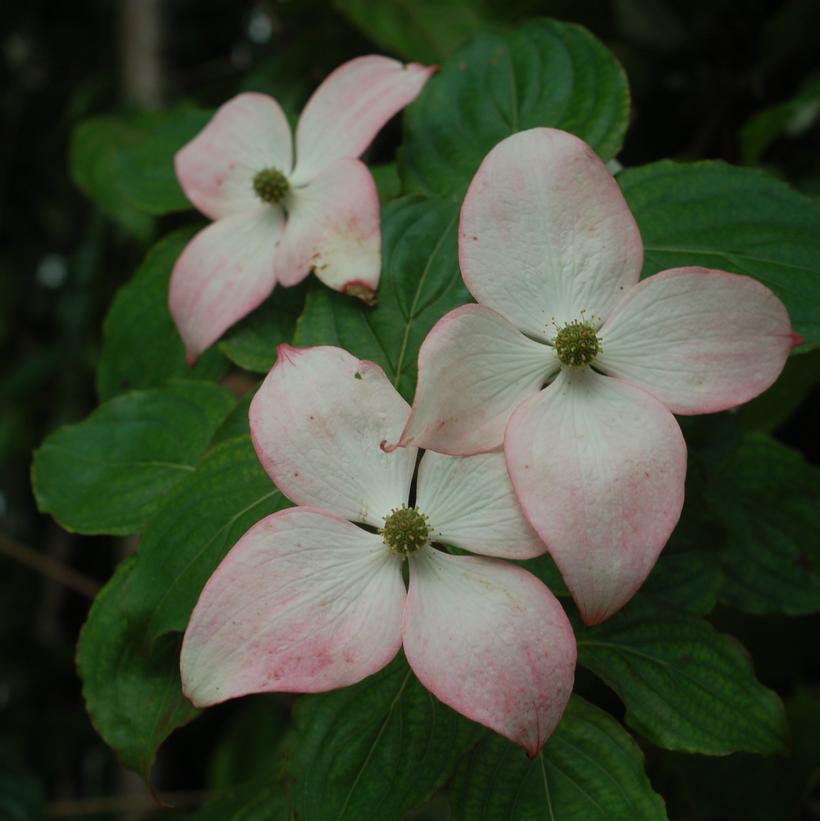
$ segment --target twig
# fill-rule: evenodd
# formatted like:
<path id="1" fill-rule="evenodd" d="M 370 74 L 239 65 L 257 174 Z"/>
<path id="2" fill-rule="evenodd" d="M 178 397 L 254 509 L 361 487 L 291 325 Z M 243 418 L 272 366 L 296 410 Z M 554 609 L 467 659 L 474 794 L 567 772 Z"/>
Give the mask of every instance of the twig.
<path id="1" fill-rule="evenodd" d="M 0 553 L 5 555 L 35 570 L 82 595 L 93 599 L 99 591 L 101 586 L 97 582 L 72 568 L 32 548 L 13 540 L 4 533 L 0 533 Z"/>
<path id="2" fill-rule="evenodd" d="M 88 815 L 118 813 L 130 811 L 147 811 L 154 812 L 159 808 L 155 799 L 147 792 L 143 794 L 136 794 L 102 797 L 57 800 L 47 803 L 46 812 L 49 817 L 65 817 L 79 815 Z M 198 807 L 213 796 L 206 791 L 161 792 L 158 796 L 161 806 L 176 809 L 189 809 Z"/>

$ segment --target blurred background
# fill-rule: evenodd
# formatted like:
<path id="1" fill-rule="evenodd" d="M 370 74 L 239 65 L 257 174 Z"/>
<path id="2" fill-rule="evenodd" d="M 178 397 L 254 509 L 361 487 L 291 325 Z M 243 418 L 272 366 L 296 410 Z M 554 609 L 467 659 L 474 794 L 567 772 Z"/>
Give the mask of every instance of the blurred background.
<path id="1" fill-rule="evenodd" d="M 93 205 L 94 179 L 69 169 L 76 125 L 93 116 L 136 117 L 186 100 L 213 107 L 243 89 L 271 92 L 293 113 L 327 72 L 351 56 L 379 51 L 422 62 L 438 62 L 481 25 L 507 26 L 536 15 L 583 23 L 615 53 L 627 70 L 633 97 L 633 120 L 620 161 L 626 168 L 667 157 L 687 160 L 711 158 L 764 167 L 820 202 L 820 15 L 818 0 L 709 0 L 292 0 L 76 0 L 72 4 L 30 0 L 5 0 L 0 6 L 0 455 L 0 817 L 141 818 L 154 811 L 151 796 L 136 776 L 128 775 L 94 732 L 84 709 L 73 657 L 77 636 L 94 593 L 133 545 L 123 540 L 72 536 L 36 511 L 29 484 L 30 451 L 57 426 L 83 418 L 97 403 L 94 380 L 103 317 L 116 289 L 129 279 L 150 243 L 187 217 L 153 218 L 116 199 Z M 156 787 L 179 808 L 201 804 L 221 764 L 207 757 L 210 721 L 230 721 L 230 712 L 198 721 L 176 734 L 162 751 L 155 776 Z M 820 402 L 808 379 L 805 399 L 776 433 L 818 462 L 816 427 Z M 770 685 L 789 675 L 789 647 L 760 655 L 772 661 L 758 673 Z M 401 129 L 394 122 L 371 149 L 370 160 L 392 157 Z M 396 44 L 379 20 L 384 5 L 413 35 Z M 766 642 L 765 628 L 749 641 Z M 812 641 L 794 630 L 794 641 Z"/>

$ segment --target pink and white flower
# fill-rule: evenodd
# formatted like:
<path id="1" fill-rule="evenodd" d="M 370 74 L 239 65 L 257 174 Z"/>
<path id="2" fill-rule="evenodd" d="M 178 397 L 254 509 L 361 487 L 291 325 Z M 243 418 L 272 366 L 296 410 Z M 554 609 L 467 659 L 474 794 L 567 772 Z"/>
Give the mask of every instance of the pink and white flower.
<path id="1" fill-rule="evenodd" d="M 299 505 L 262 519 L 233 547 L 204 588 L 185 634 L 181 660 L 183 691 L 199 707 L 250 693 L 266 691 L 317 692 L 352 684 L 384 667 L 403 645 L 407 660 L 422 683 L 443 702 L 516 742 L 534 756 L 557 725 L 572 690 L 576 653 L 573 631 L 559 602 L 539 580 L 517 565 L 488 557 L 527 558 L 544 552 L 542 544 L 519 511 L 500 452 L 459 459 L 428 451 L 418 463 L 415 506 L 409 506 L 418 452 L 412 447 L 386 455 L 379 443 L 400 433 L 410 410 L 379 367 L 336 348 L 297 349 L 281 345 L 276 364 L 254 398 L 250 411 L 251 432 L 261 462 L 280 490 Z M 433 546 L 438 541 L 485 555 L 452 555 Z M 409 563 L 409 589 L 405 589 L 401 566 Z"/>
<path id="2" fill-rule="evenodd" d="M 308 101 L 296 129 L 296 158 L 294 163 L 290 125 L 277 101 L 260 93 L 242 93 L 222 106 L 202 132 L 178 152 L 175 159 L 177 178 L 190 201 L 214 222 L 194 237 L 178 260 L 172 274 L 169 300 L 171 312 L 186 346 L 188 361 L 192 362 L 228 328 L 263 302 L 276 283 L 292 287 L 312 271 L 329 287 L 371 301 L 378 286 L 381 265 L 379 203 L 374 181 L 367 167 L 357 159 L 387 120 L 417 97 L 434 69 L 416 64 L 404 64 L 376 55 L 356 58 L 331 73 Z"/>
<path id="3" fill-rule="evenodd" d="M 519 503 L 558 565 L 587 624 L 608 618 L 632 597 L 650 571 L 679 518 L 684 496 L 686 445 L 674 415 L 716 412 L 750 400 L 774 383 L 798 337 L 792 333 L 786 309 L 771 291 L 754 279 L 722 271 L 691 267 L 666 270 L 639 282 L 644 250 L 638 228 L 613 176 L 585 143 L 563 131 L 541 128 L 518 133 L 497 145 L 484 160 L 466 194 L 460 224 L 460 263 L 466 285 L 479 304 L 460 307 L 442 318 L 423 343 L 419 357 L 419 383 L 412 413 L 398 442 L 466 456 L 503 447 Z"/>

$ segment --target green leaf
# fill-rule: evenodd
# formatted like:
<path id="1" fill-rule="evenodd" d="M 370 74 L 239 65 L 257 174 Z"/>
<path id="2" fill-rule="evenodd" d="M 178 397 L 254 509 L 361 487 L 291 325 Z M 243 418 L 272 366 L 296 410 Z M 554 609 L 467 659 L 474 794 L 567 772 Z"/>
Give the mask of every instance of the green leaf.
<path id="1" fill-rule="evenodd" d="M 229 414 L 214 435 L 210 445 L 214 446 L 233 438 L 250 436 L 249 419 L 249 407 L 256 389 L 254 388 L 243 396 Z"/>
<path id="2" fill-rule="evenodd" d="M 425 63 L 438 63 L 445 59 L 453 49 L 477 29 L 481 22 L 481 0 L 450 0 L 443 4 L 438 0 L 392 0 L 388 3 L 377 0 L 334 0 L 334 6 L 378 45 L 409 60 Z"/>
<path id="3" fill-rule="evenodd" d="M 669 268 L 697 265 L 726 270 L 755 277 L 772 289 L 787 306 L 795 330 L 811 345 L 820 344 L 820 316 L 815 308 L 820 301 L 820 208 L 785 184 L 760 171 L 735 167 L 719 162 L 684 164 L 664 161 L 622 172 L 618 180 L 639 225 L 645 246 L 644 276 Z"/>
<path id="4" fill-rule="evenodd" d="M 73 177 L 78 186 L 111 215 L 143 239 L 150 235 L 154 223 L 144 212 L 157 215 L 190 209 L 191 205 L 177 182 L 174 167 L 174 155 L 202 129 L 213 115 L 213 111 L 181 106 L 167 112 L 97 118 L 81 123 L 73 132 L 70 153 L 70 164 Z"/>
<path id="5" fill-rule="evenodd" d="M 383 271 L 377 307 L 371 308 L 322 286 L 309 293 L 303 315 L 299 319 L 294 340 L 295 345 L 339 345 L 359 357 L 373 361 L 382 367 L 405 398 L 411 398 L 415 389 L 418 350 L 429 329 L 447 312 L 471 300 L 460 276 L 457 258 L 457 205 L 438 199 L 423 199 L 415 197 L 390 202 L 384 209 L 382 217 Z"/>
<path id="6" fill-rule="evenodd" d="M 214 111 L 181 106 L 166 112 L 141 116 L 139 124 L 139 137 L 120 147 L 118 170 L 122 189 L 132 203 L 148 213 L 159 215 L 186 210 L 192 207 L 177 181 L 174 165 L 174 155 L 203 129 L 213 115 Z"/>
<path id="7" fill-rule="evenodd" d="M 223 796 L 206 804 L 191 816 L 186 816 L 191 821 L 293 821 L 283 788 L 264 788 L 259 786 Z"/>
<path id="8" fill-rule="evenodd" d="M 393 162 L 369 167 L 375 182 L 381 203 L 383 204 L 400 196 L 402 192 L 402 183 L 396 163 Z"/>
<path id="9" fill-rule="evenodd" d="M 767 754 L 785 751 L 786 727 L 783 705 L 776 694 L 761 685 L 756 679 L 747 653 L 733 638 L 719 633 L 706 621 L 662 608 L 642 600 L 640 595 L 630 606 L 602 625 L 582 630 L 578 635 L 579 662 L 604 680 L 619 696 L 626 706 L 626 723 L 652 742 L 667 749 L 723 756 L 736 750 Z"/>
<path id="10" fill-rule="evenodd" d="M 702 500 L 694 493 L 688 492 L 682 517 L 655 566 L 641 589 L 641 595 L 661 605 L 697 615 L 704 615 L 712 611 L 717 602 L 719 590 L 723 579 L 717 550 L 723 542 L 723 529 L 703 511 Z"/>
<path id="11" fill-rule="evenodd" d="M 103 404 L 79 424 L 64 426 L 49 436 L 35 453 L 32 470 L 32 483 L 40 512 L 51 513 L 66 530 L 89 534 L 128 534 L 140 530 L 157 509 L 165 495 L 190 473 L 215 432 L 236 402 L 230 393 L 215 383 L 175 380 L 160 388 L 123 394 Z"/>
<path id="12" fill-rule="evenodd" d="M 203 379 L 216 379 L 226 371 L 225 359 L 214 348 L 206 352 L 193 369 L 185 363 L 185 349 L 168 309 L 168 291 L 171 272 L 178 257 L 195 231 L 192 227 L 170 233 L 151 248 L 131 281 L 119 290 L 104 321 L 101 358 L 97 369 L 97 388 L 101 399 L 105 400 L 125 390 L 157 386 L 172 377 Z"/>
<path id="13" fill-rule="evenodd" d="M 559 727 L 538 755 L 532 760 L 519 748 L 497 735 L 488 734 L 458 768 L 451 793 L 453 821 L 581 821 L 647 821 L 666 818 L 663 799 L 654 792 L 644 770 L 642 751 L 627 732 L 607 714 L 577 696 L 573 696 Z"/>
<path id="14" fill-rule="evenodd" d="M 477 35 L 451 56 L 439 74 L 431 78 L 417 101 L 407 109 L 401 169 L 407 191 L 442 195 L 459 201 L 485 155 L 501 140 L 517 132 L 539 126 L 551 126 L 569 131 L 584 139 L 607 161 L 619 152 L 629 119 L 629 93 L 625 74 L 613 55 L 589 32 L 576 25 L 540 19 L 508 33 L 484 33 Z"/>
<path id="15" fill-rule="evenodd" d="M 253 783 L 260 789 L 272 781 L 274 755 L 288 720 L 288 709 L 268 693 L 243 699 L 237 717 L 220 737 L 214 748 L 210 765 L 210 786 L 217 794 L 240 789 Z"/>
<path id="16" fill-rule="evenodd" d="M 780 612 L 794 616 L 820 611 L 820 469 L 807 463 L 801 454 L 762 434 L 747 434 L 738 447 L 710 473 L 707 497 L 715 515 L 728 530 L 728 541 L 722 557 L 725 581 L 720 594 L 723 601 L 746 612 L 757 613 Z"/>
<path id="17" fill-rule="evenodd" d="M 140 562 L 129 584 L 126 606 L 129 620 L 144 633 L 149 644 L 167 632 L 184 630 L 204 584 L 233 545 L 251 526 L 264 517 L 289 505 L 261 466 L 248 436 L 228 440 L 213 448 L 190 475 L 175 488 L 145 531 L 139 548 Z"/>
<path id="18" fill-rule="evenodd" d="M 284 759 L 294 815 L 304 821 L 356 821 L 373 818 L 383 821 L 402 820 L 407 812 L 429 798 L 448 778 L 459 758 L 476 742 L 482 730 L 436 700 L 415 678 L 401 654 L 389 667 L 354 686 L 337 691 L 302 698 L 295 709 L 295 727 L 285 741 Z"/>
<path id="19" fill-rule="evenodd" d="M 272 294 L 261 306 L 226 333 L 218 344 L 219 350 L 240 367 L 258 373 L 267 373 L 275 363 L 277 346 L 282 343 L 292 341 L 297 321 L 305 303 L 306 285 L 291 288 L 275 288 Z"/>
<path id="20" fill-rule="evenodd" d="M 785 703 L 793 737 L 790 757 L 767 758 L 740 753 L 717 760 L 709 757 L 667 753 L 660 761 L 655 774 L 670 807 L 670 815 L 674 818 L 719 818 L 734 821 L 793 821 L 804 816 L 801 812 L 801 804 L 805 812 L 820 771 L 820 699 L 816 693 L 801 689 Z"/>
<path id="21" fill-rule="evenodd" d="M 99 117 L 83 121 L 72 132 L 69 153 L 69 166 L 73 182 L 109 216 L 142 241 L 147 241 L 153 232 L 154 222 L 152 218 L 139 210 L 128 198 L 121 185 L 119 159 L 119 153 L 122 147 L 135 137 L 134 129 L 121 119 L 113 117 Z"/>
<path id="22" fill-rule="evenodd" d="M 124 607 L 125 592 L 138 561 L 136 556 L 130 556 L 121 565 L 94 602 L 80 636 L 77 652 L 77 663 L 87 709 L 97 731 L 115 751 L 124 765 L 136 771 L 147 781 L 158 748 L 171 732 L 196 716 L 197 712 L 182 696 L 178 668 L 179 637 L 170 637 L 147 655 L 143 646 L 130 635 Z"/>

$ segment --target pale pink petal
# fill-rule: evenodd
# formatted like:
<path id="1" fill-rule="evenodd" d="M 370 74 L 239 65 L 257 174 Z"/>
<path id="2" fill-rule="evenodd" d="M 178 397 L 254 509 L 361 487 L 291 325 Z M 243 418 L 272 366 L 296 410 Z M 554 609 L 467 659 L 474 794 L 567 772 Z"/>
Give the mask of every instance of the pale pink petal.
<path id="1" fill-rule="evenodd" d="M 294 188 L 287 202 L 288 222 L 276 260 L 277 281 L 286 286 L 297 284 L 312 270 L 319 279 L 333 289 L 343 292 L 351 289 L 356 295 L 373 294 L 378 287 L 381 266 L 380 211 L 377 191 L 370 171 L 359 160 L 347 159 L 336 162 L 305 186 Z"/>
<path id="2" fill-rule="evenodd" d="M 461 268 L 466 285 L 478 302 L 498 311 L 521 330 L 536 338 L 551 339 L 558 325 L 585 318 L 600 326 L 626 288 L 637 282 L 642 268 L 643 248 L 638 228 L 614 178 L 590 147 L 572 135 L 555 129 L 539 128 L 517 133 L 501 142 L 484 159 L 469 188 L 463 204 L 459 236 Z"/>
<path id="3" fill-rule="evenodd" d="M 778 298 L 766 287 L 752 278 L 722 271 L 699 268 L 679 268 L 665 271 L 650 277 L 628 291 L 599 333 L 603 349 L 597 358 L 597 365 L 606 372 L 644 388 L 676 413 L 687 414 L 715 412 L 746 402 L 765 390 L 777 379 L 795 342 L 787 311 Z"/>
<path id="4" fill-rule="evenodd" d="M 552 348 L 527 338 L 496 312 L 477 305 L 466 305 L 451 311 L 436 324 L 423 342 L 419 353 L 417 389 L 411 415 L 398 443 L 399 446 L 415 445 L 454 455 L 467 455 L 492 450 L 501 446 L 507 420 L 517 404 L 539 390 L 550 376 L 558 370 L 559 362 Z"/>
<path id="5" fill-rule="evenodd" d="M 546 547 L 526 520 L 515 495 L 508 475 L 504 454 L 499 452 L 463 457 L 447 456 L 428 450 L 421 459 L 418 472 L 416 507 L 428 517 L 434 540 L 484 555 L 513 559 L 527 559 L 546 553 Z"/>
<path id="6" fill-rule="evenodd" d="M 188 362 L 192 363 L 227 329 L 258 306 L 271 292 L 275 283 L 274 262 L 277 242 L 283 227 L 283 217 L 280 210 L 266 205 L 253 210 L 218 220 L 199 232 L 187 245 L 175 264 L 171 278 L 169 296 L 170 310 L 187 350 Z"/>
<path id="7" fill-rule="evenodd" d="M 428 548 L 411 558 L 410 580 L 403 625 L 404 648 L 409 663 L 423 685 L 445 703 L 474 721 L 484 724 L 522 747 L 534 757 L 559 723 L 573 687 L 576 652 L 574 633 L 560 604 L 542 583 L 520 567 L 500 561 L 473 557 L 454 557 Z"/>
<path id="8" fill-rule="evenodd" d="M 379 447 L 384 437 L 397 437 L 408 414 L 408 407 L 378 365 L 358 359 L 340 348 L 326 347 L 298 349 L 283 345 L 278 348 L 277 362 L 253 398 L 250 408 L 250 430 L 260 461 L 280 490 L 296 503 L 321 507 L 353 520 L 379 527 L 390 510 L 407 503 L 416 457 L 415 449 L 388 454 Z"/>
<path id="9" fill-rule="evenodd" d="M 356 158 L 364 151 L 384 124 L 395 114 L 416 98 L 434 69 L 416 64 L 403 64 L 387 57 L 372 55 L 356 58 L 342 65 L 329 75 L 311 97 L 301 115 L 296 133 L 297 155 L 296 179 L 300 181 L 308 180 L 334 161 L 341 158 Z"/>
<path id="10" fill-rule="evenodd" d="M 185 694 L 197 706 L 203 707 L 245 694 L 271 691 L 316 692 L 350 685 L 381 669 L 391 660 L 401 645 L 401 625 L 405 594 L 400 563 L 377 536 L 323 511 L 295 507 L 262 519 L 237 542 L 209 580 L 198 601 L 185 634 L 181 656 L 182 683 Z"/>
<path id="11" fill-rule="evenodd" d="M 632 597 L 649 573 L 678 520 L 683 503 L 687 448 L 675 418 L 662 404 L 648 394 L 627 383 L 586 370 L 564 371 L 545 391 L 521 404 L 510 419 L 505 439 L 505 451 L 513 485 L 527 517 L 546 544 L 587 624 L 597 623 L 611 616 Z"/>
<path id="12" fill-rule="evenodd" d="M 258 207 L 261 202 L 253 190 L 254 175 L 261 170 L 274 168 L 288 176 L 292 166 L 292 150 L 290 126 L 279 104 L 272 97 L 257 93 L 243 93 L 221 106 L 207 126 L 175 155 L 176 175 L 186 195 L 201 212 L 214 219 Z"/>

